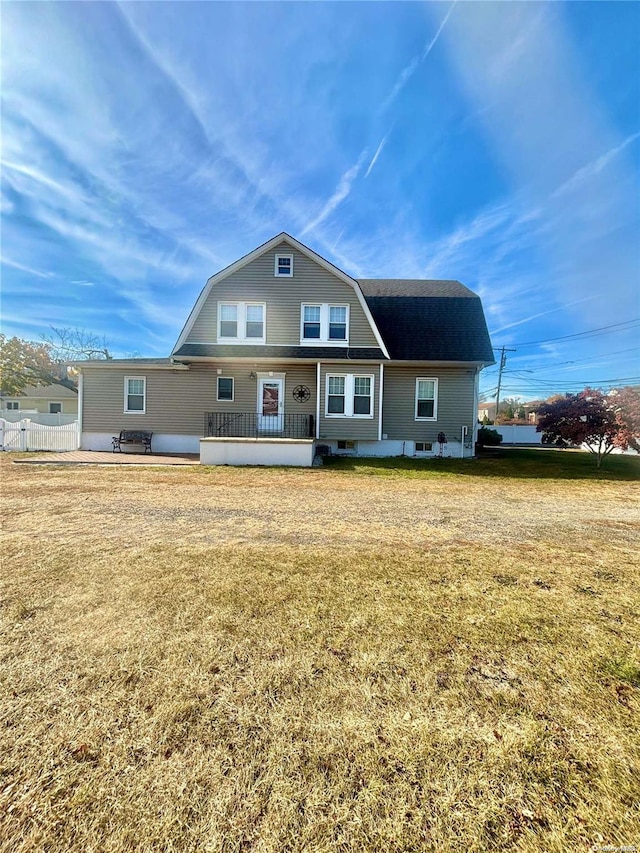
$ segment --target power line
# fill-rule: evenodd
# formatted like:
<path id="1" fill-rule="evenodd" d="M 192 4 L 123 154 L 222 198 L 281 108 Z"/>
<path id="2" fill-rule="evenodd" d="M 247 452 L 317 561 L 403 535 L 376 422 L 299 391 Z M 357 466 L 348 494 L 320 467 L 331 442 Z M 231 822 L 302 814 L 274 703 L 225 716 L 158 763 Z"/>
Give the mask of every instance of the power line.
<path id="1" fill-rule="evenodd" d="M 586 331 L 564 336 L 530 342 L 518 343 L 517 347 L 533 346 L 545 343 L 550 343 L 558 341 L 596 336 L 599 334 L 604 334 L 611 333 L 613 330 L 624 331 L 631 329 L 640 322 L 640 318 L 634 318 L 634 319 Z M 623 329 L 623 326 L 628 328 Z"/>
<path id="2" fill-rule="evenodd" d="M 584 388 L 585 387 L 597 387 L 603 385 L 610 385 L 635 384 L 640 382 L 640 376 L 628 377 L 621 378 L 573 381 L 534 380 L 529 378 L 524 378 L 514 377 L 519 387 L 529 385 L 541 388 L 574 387 Z M 514 390 L 514 386 L 505 387 L 504 390 Z"/>
<path id="3" fill-rule="evenodd" d="M 620 354 L 640 351 L 640 347 L 632 347 L 622 350 L 602 353 L 597 355 L 592 355 L 583 359 L 577 359 L 553 363 L 542 366 L 535 365 L 531 368 L 520 368 L 521 371 L 529 370 L 532 372 L 537 372 L 557 369 L 567 365 L 579 364 L 585 362 L 596 361 Z M 504 372 L 511 373 L 516 372 L 517 369 Z"/>

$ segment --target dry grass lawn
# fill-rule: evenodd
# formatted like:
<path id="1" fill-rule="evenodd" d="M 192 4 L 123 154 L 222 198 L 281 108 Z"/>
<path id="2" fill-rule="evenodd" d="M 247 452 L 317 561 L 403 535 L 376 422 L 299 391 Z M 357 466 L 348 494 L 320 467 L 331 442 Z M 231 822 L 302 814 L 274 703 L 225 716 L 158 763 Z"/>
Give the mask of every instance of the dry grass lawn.
<path id="1" fill-rule="evenodd" d="M 640 629 L 638 484 L 619 460 L 614 473 L 591 477 L 567 467 L 557 479 L 548 455 L 542 472 L 533 453 L 518 462 L 421 463 L 397 469 L 357 464 L 310 470 L 31 466 L 12 464 L 6 453 L 3 460 L 0 674 L 0 851 L 100 852 L 157 851 L 359 853 L 363 851 L 563 851 L 640 844 Z"/>

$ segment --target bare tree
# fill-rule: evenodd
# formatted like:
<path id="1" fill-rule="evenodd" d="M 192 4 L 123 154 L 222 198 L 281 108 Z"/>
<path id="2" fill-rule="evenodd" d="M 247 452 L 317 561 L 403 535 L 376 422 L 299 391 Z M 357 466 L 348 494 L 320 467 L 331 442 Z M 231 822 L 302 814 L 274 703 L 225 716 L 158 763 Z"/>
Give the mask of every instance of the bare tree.
<path id="1" fill-rule="evenodd" d="M 106 338 L 83 329 L 67 327 L 51 327 L 51 333 L 41 335 L 42 340 L 49 346 L 52 360 L 56 362 L 64 362 L 91 359 L 109 359 L 113 358 L 109 350 Z"/>

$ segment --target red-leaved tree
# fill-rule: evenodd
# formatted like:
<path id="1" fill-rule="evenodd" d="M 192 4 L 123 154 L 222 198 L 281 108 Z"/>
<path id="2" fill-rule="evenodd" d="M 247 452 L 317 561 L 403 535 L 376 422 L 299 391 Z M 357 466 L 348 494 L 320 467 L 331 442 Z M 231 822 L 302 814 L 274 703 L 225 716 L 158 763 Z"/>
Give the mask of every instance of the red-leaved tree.
<path id="1" fill-rule="evenodd" d="M 610 405 L 616 413 L 616 419 L 619 425 L 619 429 L 614 444 L 624 450 L 630 447 L 635 450 L 640 452 L 640 386 L 617 389 L 610 393 L 608 400 Z"/>
<path id="2" fill-rule="evenodd" d="M 587 388 L 578 394 L 569 394 L 553 402 L 545 404 L 538 409 L 539 420 L 536 431 L 545 433 L 548 439 L 553 442 L 560 440 L 573 445 L 585 445 L 596 457 L 597 468 L 601 467 L 602 459 L 614 450 L 621 428 L 616 412 L 605 395 L 599 390 Z"/>

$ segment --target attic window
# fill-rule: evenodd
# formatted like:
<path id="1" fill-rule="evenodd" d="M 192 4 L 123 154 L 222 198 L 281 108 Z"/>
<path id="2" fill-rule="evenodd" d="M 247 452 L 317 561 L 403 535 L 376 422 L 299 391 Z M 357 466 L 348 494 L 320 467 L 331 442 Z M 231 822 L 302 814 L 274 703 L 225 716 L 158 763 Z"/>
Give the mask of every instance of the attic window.
<path id="1" fill-rule="evenodd" d="M 293 255 L 287 254 L 276 254 L 275 259 L 275 266 L 274 275 L 277 277 L 293 277 Z"/>

